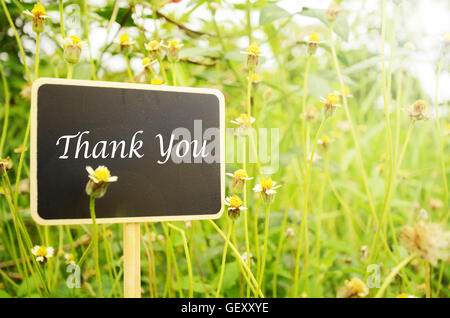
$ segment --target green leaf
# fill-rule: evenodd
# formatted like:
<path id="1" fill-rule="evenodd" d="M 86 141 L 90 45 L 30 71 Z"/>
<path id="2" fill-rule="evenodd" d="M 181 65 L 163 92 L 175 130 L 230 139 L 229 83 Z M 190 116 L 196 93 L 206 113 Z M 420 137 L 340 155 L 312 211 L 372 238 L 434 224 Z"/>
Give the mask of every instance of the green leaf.
<path id="1" fill-rule="evenodd" d="M 272 22 L 278 19 L 287 17 L 291 16 L 291 14 L 285 10 L 274 4 L 269 4 L 262 8 L 262 9 L 260 13 L 260 17 L 259 22 L 260 25 L 264 25 Z"/>

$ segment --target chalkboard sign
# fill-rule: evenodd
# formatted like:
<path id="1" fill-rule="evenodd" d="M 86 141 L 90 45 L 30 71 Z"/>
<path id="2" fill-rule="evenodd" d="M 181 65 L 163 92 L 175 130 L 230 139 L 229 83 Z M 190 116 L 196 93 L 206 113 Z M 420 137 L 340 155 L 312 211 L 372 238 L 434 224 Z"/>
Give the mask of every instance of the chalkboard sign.
<path id="1" fill-rule="evenodd" d="M 110 185 L 105 196 L 96 200 L 96 214 L 98 223 L 117 223 L 219 218 L 223 211 L 224 181 L 224 98 L 220 91 L 212 89 L 190 88 L 121 83 L 40 78 L 32 86 L 31 159 L 30 169 L 31 181 L 31 213 L 34 220 L 42 225 L 63 224 L 90 224 L 89 198 L 84 189 L 89 178 L 85 166 L 95 167 L 102 165 L 108 167 L 112 176 L 118 176 L 118 181 Z"/>

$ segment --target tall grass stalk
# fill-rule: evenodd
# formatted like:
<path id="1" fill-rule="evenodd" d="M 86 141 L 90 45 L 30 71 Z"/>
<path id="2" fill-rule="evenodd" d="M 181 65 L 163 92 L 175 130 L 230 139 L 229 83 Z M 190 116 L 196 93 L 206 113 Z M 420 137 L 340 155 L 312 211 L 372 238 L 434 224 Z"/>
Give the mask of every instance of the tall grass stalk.
<path id="1" fill-rule="evenodd" d="M 333 27 L 334 23 L 330 21 L 329 30 L 329 39 L 330 45 L 333 61 L 338 78 L 340 86 L 341 95 L 343 100 L 344 108 L 347 119 L 349 123 L 352 136 L 356 151 L 357 161 L 362 177 L 365 190 L 370 208 L 375 225 L 379 224 L 378 223 L 378 219 L 374 202 L 372 194 L 369 187 L 367 174 L 364 165 L 361 151 L 359 141 L 357 137 L 356 129 L 349 111 L 347 97 L 345 91 L 345 87 L 340 69 L 339 64 L 337 57 L 335 45 L 333 38 Z"/>
<path id="2" fill-rule="evenodd" d="M 311 153 L 307 168 L 306 175 L 306 179 L 304 199 L 303 205 L 302 216 L 300 227 L 299 238 L 297 247 L 295 267 L 294 274 L 293 297 L 298 297 L 298 285 L 300 266 L 300 257 L 302 248 L 302 244 L 303 236 L 305 236 L 305 248 L 304 266 L 305 288 L 308 293 L 309 286 L 308 282 L 309 278 L 308 269 L 309 259 L 309 249 L 307 237 L 308 233 L 308 227 L 307 223 L 308 213 L 308 207 L 309 193 L 311 180 L 311 176 L 312 164 L 317 143 L 320 136 L 327 120 L 326 118 L 323 118 L 314 139 L 313 147 Z"/>
<path id="3" fill-rule="evenodd" d="M 95 197 L 91 196 L 90 199 L 90 215 L 92 220 L 93 230 L 93 236 L 92 241 L 93 239 L 94 257 L 94 262 L 95 266 L 98 289 L 98 294 L 100 298 L 103 298 L 101 275 L 99 263 L 99 255 L 98 234 L 98 227 L 96 222 L 95 203 Z"/>

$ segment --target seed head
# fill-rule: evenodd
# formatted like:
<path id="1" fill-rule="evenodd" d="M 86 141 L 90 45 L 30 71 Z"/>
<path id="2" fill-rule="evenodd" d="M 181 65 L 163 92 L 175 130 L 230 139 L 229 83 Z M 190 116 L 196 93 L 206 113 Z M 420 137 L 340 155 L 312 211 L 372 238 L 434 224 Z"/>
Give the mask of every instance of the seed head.
<path id="1" fill-rule="evenodd" d="M 341 10 L 341 9 L 334 1 L 332 2 L 331 2 L 326 12 L 327 20 L 331 22 L 335 21 L 337 18 Z"/>

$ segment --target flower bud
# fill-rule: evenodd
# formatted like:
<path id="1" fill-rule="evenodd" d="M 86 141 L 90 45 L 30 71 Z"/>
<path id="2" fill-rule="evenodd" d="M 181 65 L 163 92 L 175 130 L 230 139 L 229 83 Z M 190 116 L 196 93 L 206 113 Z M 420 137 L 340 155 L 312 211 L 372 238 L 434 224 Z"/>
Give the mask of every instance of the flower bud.
<path id="1" fill-rule="evenodd" d="M 327 20 L 330 22 L 332 22 L 336 20 L 341 10 L 341 9 L 334 1 L 332 2 L 331 2 L 326 12 Z"/>
<path id="2" fill-rule="evenodd" d="M 73 35 L 63 40 L 64 48 L 64 59 L 67 63 L 72 64 L 76 64 L 79 62 L 82 50 L 84 43 L 78 36 Z"/>

